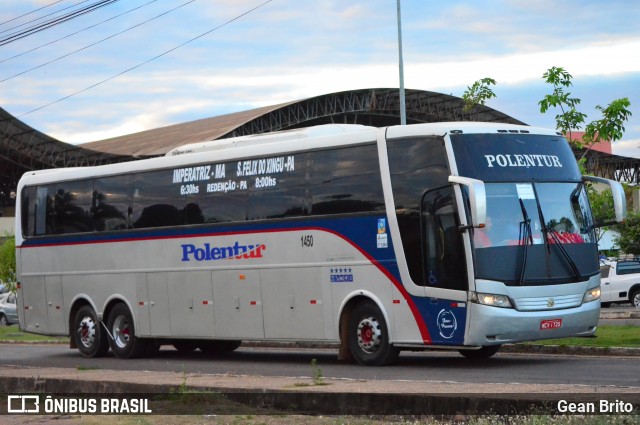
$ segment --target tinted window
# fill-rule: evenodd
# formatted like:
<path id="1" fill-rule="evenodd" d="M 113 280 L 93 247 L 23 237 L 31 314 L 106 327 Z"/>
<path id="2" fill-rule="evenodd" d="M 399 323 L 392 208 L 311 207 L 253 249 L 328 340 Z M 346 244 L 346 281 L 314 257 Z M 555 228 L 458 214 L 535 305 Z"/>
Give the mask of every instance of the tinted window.
<path id="1" fill-rule="evenodd" d="M 248 213 L 248 220 L 307 216 L 309 212 L 308 197 L 307 154 L 296 154 L 284 156 L 268 158 L 266 160 L 267 167 L 265 173 L 249 179 L 250 191 Z"/>
<path id="2" fill-rule="evenodd" d="M 429 286 L 451 289 L 467 290 L 467 276 L 463 261 L 464 257 L 464 249 L 455 207 L 453 187 L 449 186 L 441 188 L 429 191 L 423 196 L 422 211 L 422 234 L 424 242 L 422 252 L 425 259 L 424 271 L 424 282 Z"/>
<path id="3" fill-rule="evenodd" d="M 420 204 L 425 192 L 448 184 L 449 170 L 442 138 L 422 138 L 418 139 L 401 139 L 389 140 L 387 144 L 390 172 L 397 217 L 406 260 L 412 280 L 417 284 L 422 285 L 426 284 L 424 277 L 421 241 Z"/>
<path id="4" fill-rule="evenodd" d="M 172 184 L 173 170 L 163 170 L 138 174 L 134 177 L 133 190 L 132 224 L 134 228 L 141 228 L 175 226 L 184 224 L 183 210 L 189 203 L 188 197 L 180 197 L 179 189 Z M 186 209 L 190 211 L 190 216 L 197 217 L 195 221 L 203 222 L 202 215 L 197 204 Z"/>
<path id="5" fill-rule="evenodd" d="M 451 134 L 451 139 L 459 175 L 478 179 L 488 182 L 509 181 L 513 182 L 524 181 L 570 181 L 581 182 L 581 176 L 574 155 L 565 139 L 560 136 L 549 136 L 525 134 Z"/>
<path id="6" fill-rule="evenodd" d="M 311 215 L 319 215 L 376 211 L 384 210 L 384 203 L 376 144 L 356 147 L 312 152 L 310 156 Z"/>
<path id="7" fill-rule="evenodd" d="M 129 221 L 131 214 L 131 175 L 100 178 L 95 180 L 94 185 L 94 189 L 95 205 L 93 213 L 93 217 L 95 230 L 100 231 L 122 230 L 129 227 Z"/>
<path id="8" fill-rule="evenodd" d="M 92 197 L 93 188 L 92 181 L 73 181 L 53 184 L 40 188 L 42 195 L 46 190 L 46 234 L 58 234 L 88 232 L 93 230 L 93 226 L 91 217 Z"/>
<path id="9" fill-rule="evenodd" d="M 618 262 L 617 265 L 617 274 L 621 275 L 623 274 L 627 274 L 640 273 L 640 263 L 635 261 L 630 261 L 626 262 Z"/>
<path id="10" fill-rule="evenodd" d="M 385 209 L 376 146 L 371 145 L 235 160 L 224 163 L 195 165 L 128 175 L 105 177 L 87 181 L 68 182 L 23 190 L 23 226 L 27 235 L 36 235 L 98 231 L 114 231 L 132 228 L 145 228 L 243 221 L 344 213 L 379 211 Z"/>
<path id="11" fill-rule="evenodd" d="M 22 195 L 21 218 L 22 232 L 23 236 L 33 236 L 35 233 L 35 221 L 33 218 L 35 217 L 36 201 L 36 187 L 28 187 L 23 190 Z"/>

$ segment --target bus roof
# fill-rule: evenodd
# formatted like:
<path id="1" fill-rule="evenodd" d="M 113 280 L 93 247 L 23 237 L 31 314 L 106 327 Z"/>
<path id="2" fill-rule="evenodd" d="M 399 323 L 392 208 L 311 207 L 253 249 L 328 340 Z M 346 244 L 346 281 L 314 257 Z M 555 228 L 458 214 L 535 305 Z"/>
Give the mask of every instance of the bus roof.
<path id="1" fill-rule="evenodd" d="M 19 184 L 19 189 L 26 184 L 38 184 L 53 181 L 62 181 L 113 175 L 144 170 L 152 170 L 186 166 L 196 163 L 219 162 L 256 156 L 279 155 L 283 153 L 362 143 L 375 142 L 380 132 L 386 131 L 386 138 L 396 138 L 422 136 L 443 136 L 449 133 L 525 133 L 555 135 L 559 134 L 555 130 L 533 127 L 500 123 L 468 122 L 441 122 L 379 128 L 352 124 L 329 124 L 299 129 L 239 137 L 214 141 L 207 141 L 183 146 L 170 152 L 167 156 L 100 166 L 51 169 L 47 170 L 29 171 L 23 175 Z"/>

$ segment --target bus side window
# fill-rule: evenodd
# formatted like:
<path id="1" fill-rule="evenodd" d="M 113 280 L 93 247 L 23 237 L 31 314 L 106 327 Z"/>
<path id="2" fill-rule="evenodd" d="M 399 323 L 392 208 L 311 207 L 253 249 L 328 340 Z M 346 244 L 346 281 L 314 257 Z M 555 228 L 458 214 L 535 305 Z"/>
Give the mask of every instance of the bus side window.
<path id="1" fill-rule="evenodd" d="M 93 192 L 93 183 L 90 179 L 86 181 L 74 181 L 62 182 L 46 186 L 46 234 L 64 234 L 88 232 L 93 231 L 93 225 L 91 217 L 91 213 Z"/>
<path id="2" fill-rule="evenodd" d="M 115 176 L 100 178 L 96 179 L 94 185 L 94 200 L 93 219 L 95 230 L 100 231 L 122 230 L 129 228 L 129 211 L 131 204 L 131 176 L 126 175 L 122 176 Z"/>
<path id="3" fill-rule="evenodd" d="M 454 193 L 452 187 L 448 186 L 426 192 L 423 198 L 421 211 L 422 221 L 421 225 L 423 241 L 424 275 L 426 285 L 440 288 L 462 290 L 467 290 L 467 278 L 464 248 L 454 205 Z"/>

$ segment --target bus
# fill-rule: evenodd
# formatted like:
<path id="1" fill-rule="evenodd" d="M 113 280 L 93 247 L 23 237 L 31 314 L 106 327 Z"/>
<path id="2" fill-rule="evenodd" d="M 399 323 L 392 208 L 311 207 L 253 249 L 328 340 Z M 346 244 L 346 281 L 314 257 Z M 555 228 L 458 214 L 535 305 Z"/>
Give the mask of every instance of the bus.
<path id="1" fill-rule="evenodd" d="M 595 228 L 599 223 L 592 215 L 584 182 L 592 179 L 611 186 L 617 221 L 624 220 L 625 198 L 619 182 L 582 176 L 566 139 L 554 131 L 526 126 L 471 122 L 448 122 L 379 128 L 357 125 L 329 125 L 199 143 L 180 147 L 162 157 L 94 167 L 26 172 L 19 182 L 16 221 L 16 241 L 20 327 L 26 332 L 70 337 L 70 345 L 86 357 L 105 356 L 110 349 L 118 359 L 153 355 L 161 345 L 172 345 L 180 351 L 231 352 L 247 341 L 337 344 L 339 359 L 351 358 L 366 366 L 395 363 L 401 350 L 449 349 L 471 358 L 489 358 L 505 343 L 595 334 L 600 310 L 600 276 Z"/>

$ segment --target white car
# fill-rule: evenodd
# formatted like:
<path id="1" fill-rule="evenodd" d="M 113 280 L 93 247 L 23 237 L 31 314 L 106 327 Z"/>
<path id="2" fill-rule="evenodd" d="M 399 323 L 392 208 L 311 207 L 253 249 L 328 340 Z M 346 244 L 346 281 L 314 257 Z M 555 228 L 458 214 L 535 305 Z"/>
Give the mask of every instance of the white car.
<path id="1" fill-rule="evenodd" d="M 603 306 L 607 306 L 611 303 L 626 303 L 630 302 L 635 308 L 640 308 L 640 260 L 620 260 L 616 261 L 611 261 L 601 265 L 601 301 Z"/>

